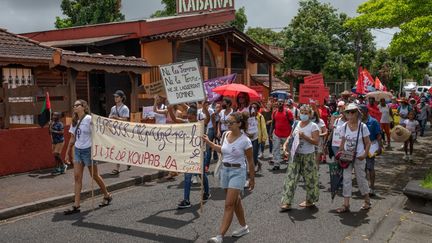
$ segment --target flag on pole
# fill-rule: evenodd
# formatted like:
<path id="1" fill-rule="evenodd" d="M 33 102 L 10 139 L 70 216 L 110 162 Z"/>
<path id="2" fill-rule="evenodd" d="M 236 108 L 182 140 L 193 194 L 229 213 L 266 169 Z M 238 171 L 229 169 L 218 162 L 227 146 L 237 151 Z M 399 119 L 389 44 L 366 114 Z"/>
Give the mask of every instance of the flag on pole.
<path id="1" fill-rule="evenodd" d="M 365 86 L 363 72 L 361 67 L 360 66 L 358 71 L 359 73 L 358 78 L 356 86 L 356 93 L 359 94 L 365 94 Z"/>
<path id="2" fill-rule="evenodd" d="M 376 77 L 375 80 L 375 89 L 381 91 L 387 91 L 386 87 L 382 84 L 378 77 Z"/>
<path id="3" fill-rule="evenodd" d="M 41 112 L 38 116 L 38 124 L 42 127 L 43 127 L 50 121 L 51 117 L 51 107 L 49 94 L 47 91 L 44 103 L 42 107 Z"/>
<path id="4" fill-rule="evenodd" d="M 374 80 L 373 78 L 366 68 L 364 68 L 362 74 L 363 72 L 363 75 L 365 86 L 372 86 L 373 88 L 374 84 Z"/>

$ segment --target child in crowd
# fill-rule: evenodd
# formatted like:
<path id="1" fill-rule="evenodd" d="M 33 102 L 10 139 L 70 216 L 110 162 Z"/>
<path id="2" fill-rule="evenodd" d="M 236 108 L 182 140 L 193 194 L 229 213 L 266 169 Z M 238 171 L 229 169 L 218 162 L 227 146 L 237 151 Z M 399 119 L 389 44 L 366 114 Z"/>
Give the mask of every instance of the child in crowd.
<path id="1" fill-rule="evenodd" d="M 415 140 L 417 136 L 417 132 L 418 132 L 420 128 L 419 123 L 415 118 L 416 116 L 416 112 L 411 110 L 408 114 L 408 119 L 404 120 L 403 126 L 408 129 L 411 133 L 411 134 L 410 138 L 406 141 L 405 140 L 404 146 L 405 154 L 404 159 L 408 161 L 412 160 L 413 149 L 413 145 Z M 410 151 L 408 155 L 408 145 L 409 143 L 409 147 Z"/>
<path id="2" fill-rule="evenodd" d="M 61 158 L 61 154 L 64 144 L 64 134 L 63 136 L 64 130 L 64 126 L 62 122 L 60 121 L 61 113 L 57 112 L 54 112 L 52 116 L 52 120 L 49 127 L 49 131 L 52 139 L 52 152 L 56 163 L 56 167 L 54 171 L 52 173 L 53 175 L 57 175 L 64 174 L 68 166 L 63 162 Z"/>

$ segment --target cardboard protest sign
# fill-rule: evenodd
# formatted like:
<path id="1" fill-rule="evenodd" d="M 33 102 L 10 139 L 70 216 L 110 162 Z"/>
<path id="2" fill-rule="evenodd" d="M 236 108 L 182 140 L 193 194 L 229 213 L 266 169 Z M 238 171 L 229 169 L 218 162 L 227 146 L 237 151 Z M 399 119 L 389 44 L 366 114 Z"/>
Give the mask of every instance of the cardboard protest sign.
<path id="1" fill-rule="evenodd" d="M 236 78 L 237 74 L 235 73 L 233 74 L 221 77 L 213 78 L 215 79 L 210 79 L 204 82 L 205 91 L 207 96 L 207 100 L 211 102 L 213 102 L 217 100 L 221 97 L 221 95 L 214 92 L 212 90 L 217 87 L 228 84 L 231 84 Z"/>
<path id="2" fill-rule="evenodd" d="M 204 130 L 204 126 L 203 122 L 178 124 L 151 124 L 135 123 L 116 120 L 111 119 L 92 114 L 92 159 L 112 163 L 130 165 L 160 170 L 188 173 L 202 173 L 203 150 L 203 144 L 202 137 Z"/>
<path id="3" fill-rule="evenodd" d="M 158 80 L 160 81 L 153 82 L 149 84 L 145 84 L 144 87 L 145 94 L 153 96 L 154 95 L 161 95 L 165 96 L 165 92 L 164 87 L 162 80 Z"/>
<path id="4" fill-rule="evenodd" d="M 201 101 L 205 99 L 204 90 L 201 73 L 199 67 L 197 59 L 182 62 L 159 66 L 164 85 L 169 103 L 170 104 L 174 104 L 187 103 L 192 102 Z"/>
<path id="5" fill-rule="evenodd" d="M 320 85 L 324 86 L 324 79 L 322 74 L 315 74 L 313 75 L 312 75 L 304 77 L 304 83 L 308 85 Z"/>

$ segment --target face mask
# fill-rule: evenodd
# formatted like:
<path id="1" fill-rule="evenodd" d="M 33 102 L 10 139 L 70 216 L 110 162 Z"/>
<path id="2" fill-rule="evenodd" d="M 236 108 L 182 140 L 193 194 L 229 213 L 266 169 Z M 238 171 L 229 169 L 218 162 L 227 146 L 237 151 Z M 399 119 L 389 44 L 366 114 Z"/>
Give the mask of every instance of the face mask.
<path id="1" fill-rule="evenodd" d="M 255 108 L 252 107 L 250 113 L 255 113 L 256 112 Z"/>
<path id="2" fill-rule="evenodd" d="M 301 114 L 300 115 L 300 120 L 303 121 L 308 121 L 309 119 L 309 115 Z"/>
<path id="3" fill-rule="evenodd" d="M 227 105 L 223 104 L 222 107 L 222 109 L 226 109 L 227 107 Z"/>

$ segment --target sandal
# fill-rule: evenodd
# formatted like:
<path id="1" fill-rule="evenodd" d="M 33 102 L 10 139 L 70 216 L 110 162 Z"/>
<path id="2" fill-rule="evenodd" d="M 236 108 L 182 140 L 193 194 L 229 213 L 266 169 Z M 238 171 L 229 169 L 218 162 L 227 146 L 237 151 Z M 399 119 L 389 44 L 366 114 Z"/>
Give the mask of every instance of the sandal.
<path id="1" fill-rule="evenodd" d="M 115 169 L 114 168 L 110 174 L 113 175 L 118 175 L 120 173 L 119 170 Z"/>
<path id="2" fill-rule="evenodd" d="M 98 206 L 100 207 L 104 207 L 110 205 L 110 203 L 112 200 L 112 196 L 111 193 L 108 197 L 104 197 L 102 203 Z"/>
<path id="3" fill-rule="evenodd" d="M 280 206 L 280 212 L 285 212 L 291 210 L 291 205 L 289 204 L 284 204 Z"/>
<path id="4" fill-rule="evenodd" d="M 298 205 L 301 207 L 306 208 L 315 207 L 315 204 L 313 203 L 309 203 L 306 201 L 304 201 Z"/>
<path id="5" fill-rule="evenodd" d="M 80 212 L 80 206 L 76 207 L 78 206 L 72 206 L 72 209 L 67 209 L 69 210 L 64 211 L 64 215 L 68 215 L 75 214 Z"/>
<path id="6" fill-rule="evenodd" d="M 371 203 L 369 202 L 365 202 L 361 208 L 359 209 L 362 210 L 366 211 L 370 209 L 371 209 Z"/>
<path id="7" fill-rule="evenodd" d="M 343 206 L 337 209 L 336 210 L 337 213 L 345 213 L 350 212 L 350 206 L 348 205 L 349 206 L 341 205 Z"/>

